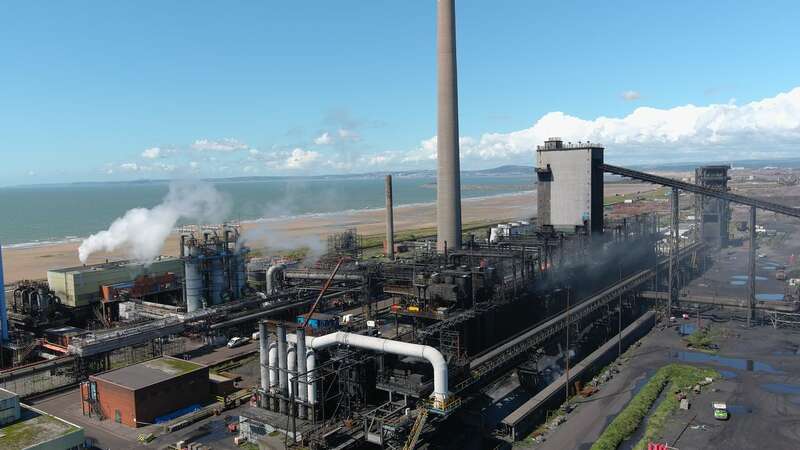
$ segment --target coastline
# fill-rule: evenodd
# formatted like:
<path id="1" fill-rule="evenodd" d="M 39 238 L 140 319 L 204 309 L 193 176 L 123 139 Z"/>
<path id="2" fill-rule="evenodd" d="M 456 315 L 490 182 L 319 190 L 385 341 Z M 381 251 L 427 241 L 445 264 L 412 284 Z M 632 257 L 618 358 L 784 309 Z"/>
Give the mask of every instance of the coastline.
<path id="1" fill-rule="evenodd" d="M 287 245 L 302 246 L 312 241 L 317 245 L 324 246 L 324 239 L 330 234 L 354 227 L 363 235 L 373 235 L 385 232 L 385 208 L 371 208 L 333 213 L 310 214 L 281 218 L 258 219 L 241 222 L 242 232 L 260 235 L 251 245 L 256 248 L 277 248 L 286 249 Z M 83 238 L 75 238 L 68 241 L 27 246 L 13 246 L 3 247 L 3 255 L 6 283 L 10 284 L 21 280 L 46 278 L 47 269 L 80 266 L 77 250 Z M 529 218 L 536 214 L 536 190 L 462 199 L 462 220 L 464 224 L 496 220 Z M 433 202 L 395 206 L 395 232 L 424 228 L 435 227 L 436 206 Z M 606 195 L 627 194 L 652 190 L 652 185 L 634 183 L 614 183 L 605 185 Z M 93 254 L 86 263 L 91 264 L 126 258 L 124 248 L 113 252 Z M 173 233 L 164 245 L 162 255 L 175 256 L 179 254 L 177 233 Z"/>

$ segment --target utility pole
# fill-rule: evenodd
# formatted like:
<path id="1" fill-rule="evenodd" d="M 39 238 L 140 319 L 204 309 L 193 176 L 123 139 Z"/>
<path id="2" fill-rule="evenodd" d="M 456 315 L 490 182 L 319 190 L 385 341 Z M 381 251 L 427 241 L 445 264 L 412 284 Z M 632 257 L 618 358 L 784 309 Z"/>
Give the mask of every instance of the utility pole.
<path id="1" fill-rule="evenodd" d="M 621 303 L 622 295 L 621 291 L 618 298 L 619 302 L 618 307 L 619 308 L 618 313 L 618 356 L 621 356 L 622 339 L 621 330 L 622 318 L 621 320 L 622 306 L 622 301 Z M 621 261 L 617 264 L 619 264 L 619 272 L 620 278 L 619 276 L 620 283 L 622 280 L 622 272 Z"/>
<path id="2" fill-rule="evenodd" d="M 748 263 L 748 307 L 747 326 L 751 327 L 755 317 L 755 307 L 756 261 L 757 256 L 756 252 L 757 248 L 756 223 L 756 208 L 751 205 L 749 217 L 749 246 L 750 244 Z"/>
<path id="3" fill-rule="evenodd" d="M 677 188 L 672 188 L 671 207 L 671 238 L 669 243 L 670 247 L 669 270 L 667 310 L 667 322 L 671 316 L 673 302 L 677 300 L 677 279 L 678 257 L 679 233 L 679 192 Z"/>
<path id="4" fill-rule="evenodd" d="M 569 287 L 566 291 L 567 293 L 566 330 L 566 338 L 565 361 L 565 366 L 566 368 L 565 373 L 566 377 L 565 384 L 565 403 L 568 407 L 569 401 L 569 385 L 570 379 L 569 375 L 570 363 L 570 355 L 569 340 L 571 324 L 570 309 L 570 290 Z"/>

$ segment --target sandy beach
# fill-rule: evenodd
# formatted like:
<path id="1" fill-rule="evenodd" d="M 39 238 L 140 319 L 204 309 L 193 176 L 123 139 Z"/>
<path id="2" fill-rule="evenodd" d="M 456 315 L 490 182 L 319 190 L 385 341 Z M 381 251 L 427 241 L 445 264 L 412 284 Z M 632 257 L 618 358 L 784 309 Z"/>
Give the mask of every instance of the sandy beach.
<path id="1" fill-rule="evenodd" d="M 266 237 L 268 247 L 286 247 L 309 245 L 322 245 L 327 235 L 354 227 L 363 235 L 379 234 L 385 231 L 385 211 L 380 209 L 326 215 L 299 217 L 242 223 L 242 232 Z M 80 242 L 67 242 L 23 248 L 3 248 L 3 258 L 5 273 L 5 283 L 10 284 L 20 280 L 45 278 L 48 269 L 76 266 L 80 265 L 77 252 Z M 507 219 L 522 219 L 536 216 L 536 191 L 515 194 L 462 200 L 462 219 L 464 224 Z M 435 226 L 436 207 L 434 204 L 395 206 L 395 228 L 397 232 Z M 605 186 L 605 196 L 632 194 L 655 189 L 653 185 L 634 183 L 612 183 Z M 100 253 L 90 256 L 88 263 L 98 263 L 107 260 L 117 260 L 127 258 L 124 249 L 109 253 Z M 177 256 L 179 248 L 177 236 L 172 236 L 165 244 L 162 254 Z M 253 244 L 262 246 L 260 238 Z"/>

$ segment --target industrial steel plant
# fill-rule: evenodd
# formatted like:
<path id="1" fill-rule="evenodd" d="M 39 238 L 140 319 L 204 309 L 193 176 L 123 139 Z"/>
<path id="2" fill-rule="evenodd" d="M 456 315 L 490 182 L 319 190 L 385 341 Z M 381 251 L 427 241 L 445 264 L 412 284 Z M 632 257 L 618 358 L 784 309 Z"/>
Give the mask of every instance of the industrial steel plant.
<path id="1" fill-rule="evenodd" d="M 100 447 L 129 448 L 101 443 L 105 432 L 129 441 L 130 447 L 199 448 L 205 422 L 223 420 L 230 444 L 282 448 L 344 449 L 349 448 L 500 448 L 528 438 L 578 397 L 591 395 L 609 366 L 654 328 L 669 327 L 686 315 L 692 324 L 711 308 L 728 308 L 743 319 L 742 326 L 793 327 L 800 322 L 796 290 L 773 302 L 757 298 L 757 212 L 800 218 L 800 209 L 731 192 L 729 166 L 697 167 L 694 180 L 677 179 L 606 164 L 603 144 L 550 138 L 535 149 L 537 195 L 529 199 L 538 214 L 467 231 L 462 226 L 454 0 L 439 0 L 438 4 L 437 59 L 438 68 L 437 227 L 435 238 L 400 239 L 395 231 L 391 174 L 386 177 L 386 231 L 382 255 L 367 257 L 359 231 L 351 229 L 329 236 L 325 254 L 310 261 L 271 258 L 250 249 L 236 223 L 179 228 L 180 257 L 161 257 L 149 263 L 122 261 L 49 270 L 47 280 L 23 281 L 0 293 L 2 340 L 0 383 L 10 398 L 33 402 L 69 391 L 69 422 L 64 435 L 97 426 Z M 727 263 L 716 256 L 733 246 L 734 208 L 747 212 L 739 245 L 748 264 L 736 294 L 703 295 L 686 287 Z M 604 201 L 604 178 L 656 184 L 668 213 L 612 211 Z M 510 376 L 531 395 L 499 411 L 494 406 Z M 680 216 L 684 200 L 692 217 Z"/>

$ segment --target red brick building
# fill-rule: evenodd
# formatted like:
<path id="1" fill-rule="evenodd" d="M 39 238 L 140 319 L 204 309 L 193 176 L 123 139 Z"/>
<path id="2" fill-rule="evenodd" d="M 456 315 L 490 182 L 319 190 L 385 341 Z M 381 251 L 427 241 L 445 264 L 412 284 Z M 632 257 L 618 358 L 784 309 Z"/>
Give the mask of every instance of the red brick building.
<path id="1" fill-rule="evenodd" d="M 196 405 L 203 405 L 208 402 L 210 393 L 209 372 L 206 366 L 188 361 L 166 356 L 91 376 L 81 387 L 82 408 L 85 415 L 94 415 L 133 427 L 143 426 L 154 423 L 157 419 Z"/>

